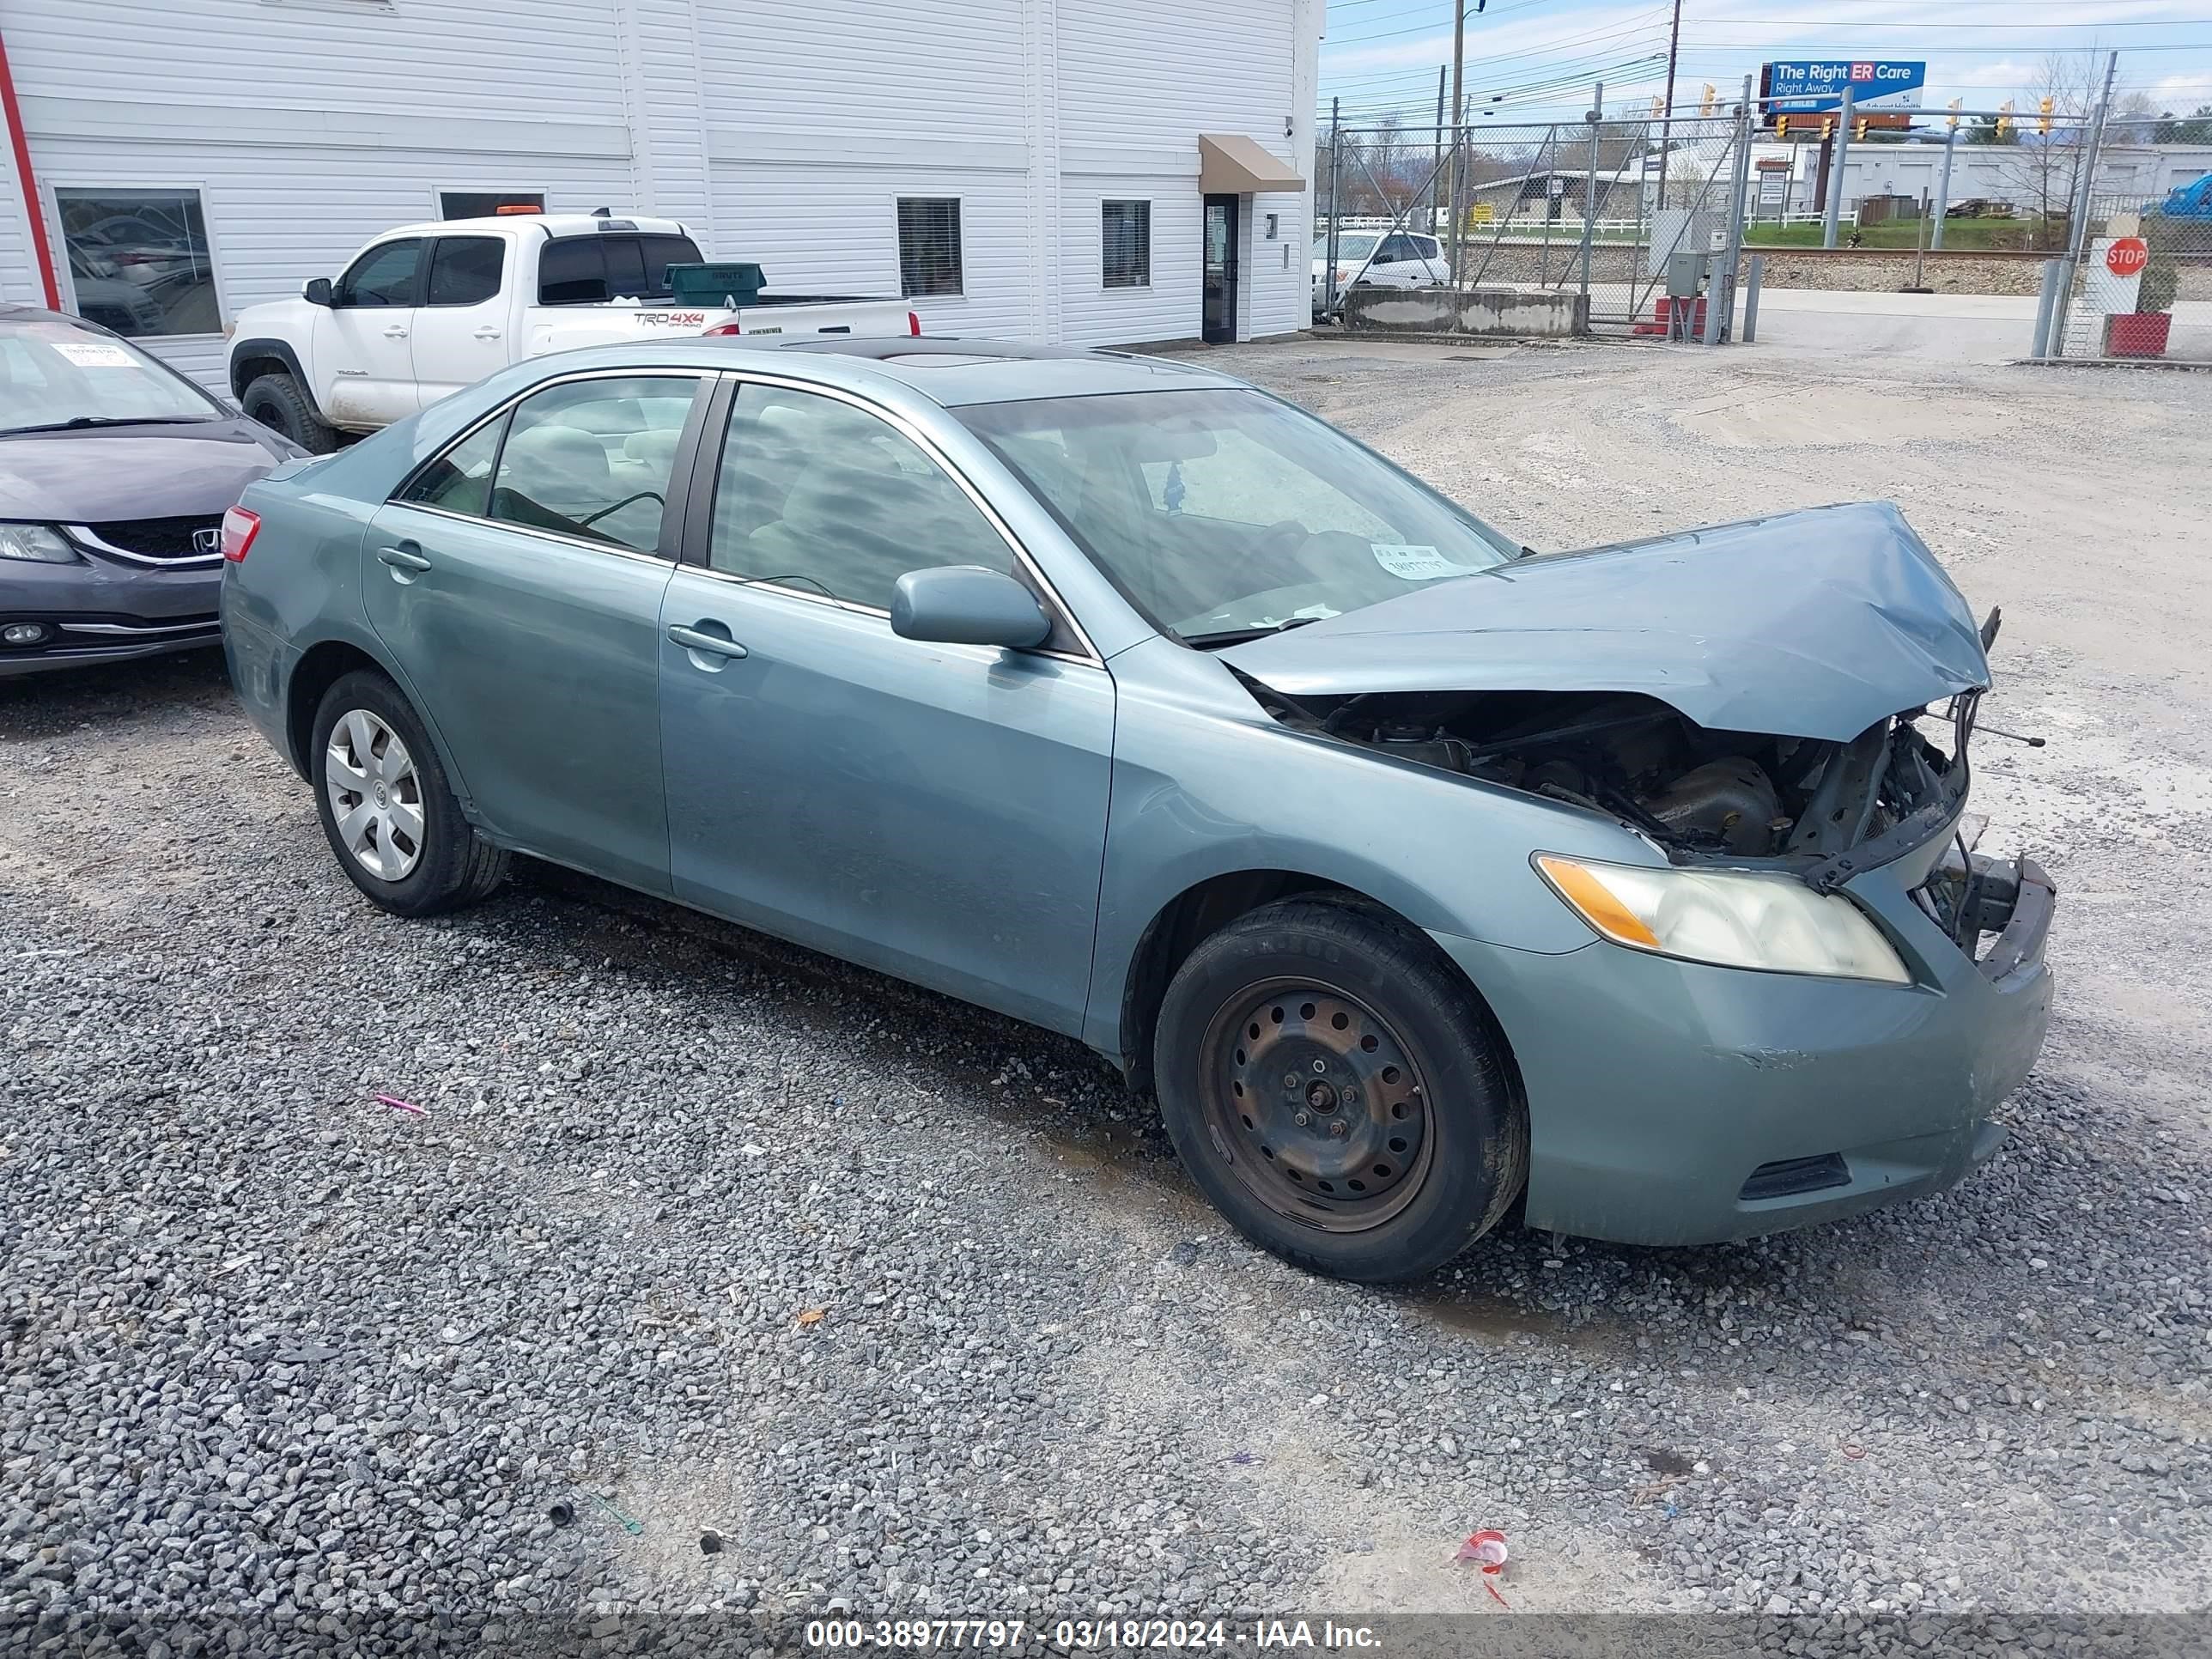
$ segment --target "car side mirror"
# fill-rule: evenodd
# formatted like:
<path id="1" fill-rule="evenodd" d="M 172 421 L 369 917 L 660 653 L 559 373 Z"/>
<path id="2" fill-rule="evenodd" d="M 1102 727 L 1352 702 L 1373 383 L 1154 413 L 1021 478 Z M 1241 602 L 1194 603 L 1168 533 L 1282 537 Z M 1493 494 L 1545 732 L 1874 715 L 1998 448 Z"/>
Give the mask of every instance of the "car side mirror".
<path id="1" fill-rule="evenodd" d="M 1024 648 L 1042 645 L 1053 631 L 1050 619 L 1032 592 L 1009 574 L 975 565 L 927 568 L 906 573 L 896 583 L 890 607 L 891 628 L 901 636 L 920 641 Z"/>
<path id="2" fill-rule="evenodd" d="M 302 296 L 307 303 L 326 307 L 334 307 L 335 301 L 332 283 L 327 277 L 317 277 L 308 281 L 303 287 Z"/>

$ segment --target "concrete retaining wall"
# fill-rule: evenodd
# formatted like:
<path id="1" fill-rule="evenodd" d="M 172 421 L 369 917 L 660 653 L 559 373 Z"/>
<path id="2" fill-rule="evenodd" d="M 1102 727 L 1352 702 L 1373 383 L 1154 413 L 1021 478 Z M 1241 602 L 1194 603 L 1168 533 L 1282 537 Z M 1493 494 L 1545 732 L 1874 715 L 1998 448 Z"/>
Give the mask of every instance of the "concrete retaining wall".
<path id="1" fill-rule="evenodd" d="M 1354 288 L 1345 295 L 1342 322 L 1349 331 L 1530 337 L 1584 336 L 1589 332 L 1588 297 L 1578 293 L 1526 293 L 1504 289 L 1476 289 L 1461 294 L 1446 289 L 1402 290 Z"/>

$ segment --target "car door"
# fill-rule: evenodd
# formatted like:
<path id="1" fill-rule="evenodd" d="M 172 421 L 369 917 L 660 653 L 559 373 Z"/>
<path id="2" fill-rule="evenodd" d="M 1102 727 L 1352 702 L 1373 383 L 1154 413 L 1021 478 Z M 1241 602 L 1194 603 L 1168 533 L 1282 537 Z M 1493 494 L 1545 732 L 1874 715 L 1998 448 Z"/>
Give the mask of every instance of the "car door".
<path id="1" fill-rule="evenodd" d="M 886 614 L 895 580 L 909 568 L 978 563 L 1018 574 L 1057 612 L 1057 602 L 977 495 L 913 428 L 851 395 L 757 379 L 734 384 L 723 436 L 702 447 L 685 553 L 663 603 L 662 722 L 675 893 L 686 901 L 788 938 L 1065 1031 L 1080 1029 L 1103 846 L 1115 703 L 1112 679 L 1064 613 L 1048 647 L 1028 652 L 915 641 L 894 634 Z"/>
<path id="2" fill-rule="evenodd" d="M 658 894 L 670 890 L 659 713 L 660 603 L 674 563 L 677 513 L 666 510 L 673 478 L 684 478 L 703 407 L 701 374 L 672 371 L 581 371 L 544 385 L 459 439 L 413 476 L 372 522 L 364 586 L 368 611 L 417 707 L 441 738 L 471 807 L 501 842 Z"/>
<path id="3" fill-rule="evenodd" d="M 1408 238 L 1425 274 L 1425 281 L 1442 283 L 1449 281 L 1449 262 L 1443 258 L 1438 238 L 1418 235 Z"/>
<path id="4" fill-rule="evenodd" d="M 313 393 L 326 419 L 339 426 L 376 428 L 416 412 L 421 406 L 414 376 L 411 335 L 419 299 L 425 241 L 420 238 L 404 238 L 374 245 L 360 254 L 332 288 L 332 302 L 317 318 L 312 349 Z"/>
<path id="5" fill-rule="evenodd" d="M 1412 264 L 1412 240 L 1405 235 L 1394 234 L 1384 238 L 1377 251 L 1368 278 L 1380 286 L 1400 288 L 1413 286 L 1415 280 L 1414 272 L 1418 268 Z"/>
<path id="6" fill-rule="evenodd" d="M 510 254 L 507 237 L 478 234 L 436 237 L 429 252 L 422 306 L 414 313 L 411 368 L 424 407 L 506 367 L 514 356 L 508 337 L 511 302 L 504 279 Z"/>

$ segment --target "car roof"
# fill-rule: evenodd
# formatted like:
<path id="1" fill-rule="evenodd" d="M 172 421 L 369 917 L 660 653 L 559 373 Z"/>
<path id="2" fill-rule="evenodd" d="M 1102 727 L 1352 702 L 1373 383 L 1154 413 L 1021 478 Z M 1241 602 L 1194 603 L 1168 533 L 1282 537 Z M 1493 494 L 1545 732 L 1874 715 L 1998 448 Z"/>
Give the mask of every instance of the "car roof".
<path id="1" fill-rule="evenodd" d="M 705 349 L 726 362 L 742 354 L 793 367 L 803 362 L 839 366 L 829 378 L 845 385 L 878 379 L 895 381 L 945 407 L 1106 393 L 1241 386 L 1231 377 L 1187 362 L 1115 350 L 1067 347 L 1041 343 L 943 337 L 810 337 L 750 343 L 740 337 L 722 337 L 705 343 Z"/>
<path id="2" fill-rule="evenodd" d="M 38 321 L 58 322 L 104 334 L 108 331 L 76 315 L 27 303 L 0 301 L 0 322 L 21 322 Z"/>
<path id="3" fill-rule="evenodd" d="M 623 214 L 613 215 L 523 213 L 422 222 L 391 228 L 374 239 L 380 241 L 404 235 L 424 236 L 514 230 L 527 227 L 541 228 L 549 238 L 594 234 L 611 225 L 622 225 L 632 232 L 652 234 L 689 235 L 684 225 L 674 220 Z"/>

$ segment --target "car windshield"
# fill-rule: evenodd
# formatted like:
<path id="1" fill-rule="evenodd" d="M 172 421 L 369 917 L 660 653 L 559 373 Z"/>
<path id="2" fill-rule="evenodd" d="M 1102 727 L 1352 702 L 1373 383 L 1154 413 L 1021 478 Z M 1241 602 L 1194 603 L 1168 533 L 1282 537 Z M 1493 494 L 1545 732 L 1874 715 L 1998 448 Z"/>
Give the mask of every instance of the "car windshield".
<path id="1" fill-rule="evenodd" d="M 1337 245 L 1337 256 L 1340 261 L 1364 259 L 1373 252 L 1379 240 L 1376 234 L 1340 234 Z M 1313 258 L 1324 261 L 1328 256 L 1328 241 L 1326 234 L 1314 239 Z"/>
<path id="2" fill-rule="evenodd" d="M 221 419 L 226 411 L 196 387 L 124 340 L 53 318 L 0 320 L 0 435 L 29 431 L 148 422 L 167 423 Z"/>
<path id="3" fill-rule="evenodd" d="M 957 412 L 1033 489 L 1085 550 L 1155 626 L 1201 647 L 1333 616 L 1496 566 L 1516 554 L 1516 544 L 1328 424 L 1254 389 L 1221 388 L 1077 397 L 967 406 Z"/>

